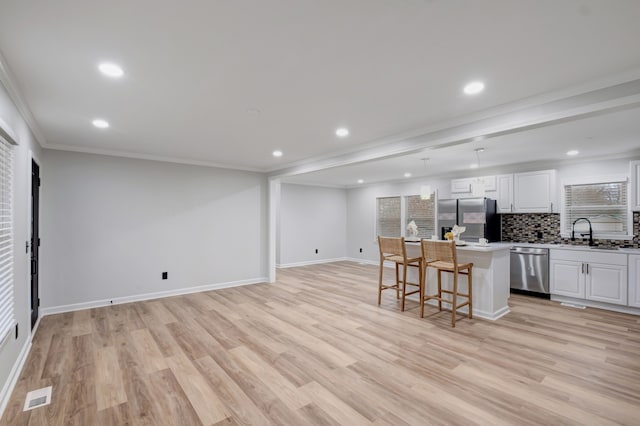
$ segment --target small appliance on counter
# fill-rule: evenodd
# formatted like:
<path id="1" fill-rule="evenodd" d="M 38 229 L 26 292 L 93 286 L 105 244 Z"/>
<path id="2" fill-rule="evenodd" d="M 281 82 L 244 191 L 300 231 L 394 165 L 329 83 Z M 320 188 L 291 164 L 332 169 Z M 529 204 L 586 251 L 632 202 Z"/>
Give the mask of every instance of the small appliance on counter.
<path id="1" fill-rule="evenodd" d="M 444 234 L 451 231 L 456 224 L 460 226 L 466 227 L 466 232 L 461 236 L 461 240 L 469 242 L 478 242 L 481 238 L 485 238 L 490 242 L 495 242 L 500 241 L 501 236 L 500 219 L 496 212 L 496 200 L 483 197 L 481 198 L 456 199 L 438 200 L 438 229 L 440 229 L 440 237 L 444 240 Z"/>

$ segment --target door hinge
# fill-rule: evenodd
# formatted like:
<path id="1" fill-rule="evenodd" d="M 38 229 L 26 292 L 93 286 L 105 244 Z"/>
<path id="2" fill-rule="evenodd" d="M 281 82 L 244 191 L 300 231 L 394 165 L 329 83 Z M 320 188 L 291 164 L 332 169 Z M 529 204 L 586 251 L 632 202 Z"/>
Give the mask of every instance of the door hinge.
<path id="1" fill-rule="evenodd" d="M 37 242 L 38 247 L 40 247 L 41 243 L 41 239 L 39 238 L 38 237 Z"/>
<path id="2" fill-rule="evenodd" d="M 38 298 L 37 302 L 37 306 L 40 307 L 40 298 Z"/>
<path id="3" fill-rule="evenodd" d="M 38 177 L 38 181 L 37 182 L 39 188 L 41 185 L 41 178 Z"/>

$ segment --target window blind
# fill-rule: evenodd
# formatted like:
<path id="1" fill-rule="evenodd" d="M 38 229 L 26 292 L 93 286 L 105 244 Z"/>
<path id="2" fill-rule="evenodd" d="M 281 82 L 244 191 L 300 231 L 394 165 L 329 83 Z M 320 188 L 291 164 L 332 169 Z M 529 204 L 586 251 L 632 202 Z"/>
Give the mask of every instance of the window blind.
<path id="1" fill-rule="evenodd" d="M 576 219 L 583 217 L 591 221 L 594 234 L 628 235 L 628 212 L 627 181 L 589 184 L 565 185 L 565 228 L 570 232 Z M 588 232 L 589 226 L 584 220 L 575 224 L 575 232 Z"/>
<path id="2" fill-rule="evenodd" d="M 376 232 L 378 236 L 389 237 L 401 237 L 401 197 L 384 197 L 382 198 L 377 198 L 376 225 Z"/>
<path id="3" fill-rule="evenodd" d="M 406 201 L 406 219 L 405 228 L 413 220 L 418 227 L 418 237 L 423 238 L 429 238 L 436 233 L 435 230 L 435 194 L 432 193 L 430 199 L 426 200 L 423 200 L 420 195 L 407 196 L 405 199 Z"/>
<path id="4" fill-rule="evenodd" d="M 2 138 L 0 136 L 0 343 L 2 343 L 10 332 L 15 322 L 14 313 L 13 274 L 13 250 L 12 217 L 12 177 L 13 147 Z"/>

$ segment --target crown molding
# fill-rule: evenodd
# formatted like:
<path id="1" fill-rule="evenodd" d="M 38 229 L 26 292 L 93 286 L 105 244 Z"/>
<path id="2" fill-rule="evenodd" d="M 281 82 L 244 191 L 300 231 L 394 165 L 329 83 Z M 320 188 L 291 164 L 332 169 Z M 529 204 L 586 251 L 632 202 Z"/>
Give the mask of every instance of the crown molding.
<path id="1" fill-rule="evenodd" d="M 226 164 L 204 161 L 177 157 L 163 156 L 117 150 L 82 147 L 69 145 L 53 144 L 47 144 L 46 149 L 71 152 L 127 158 L 188 165 L 216 168 L 241 171 L 266 174 L 265 170 L 254 168 L 237 166 Z"/>
<path id="2" fill-rule="evenodd" d="M 2 84 L 8 93 L 22 117 L 27 124 L 37 142 L 45 149 L 47 146 L 46 138 L 40 129 L 27 103 L 23 97 L 17 85 L 16 80 L 11 71 L 6 60 L 0 50 L 0 84 Z"/>

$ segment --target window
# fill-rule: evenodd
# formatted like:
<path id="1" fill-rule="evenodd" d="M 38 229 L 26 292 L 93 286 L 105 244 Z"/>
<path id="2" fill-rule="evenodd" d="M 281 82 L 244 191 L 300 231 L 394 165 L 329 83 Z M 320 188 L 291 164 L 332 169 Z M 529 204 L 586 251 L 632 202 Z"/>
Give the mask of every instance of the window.
<path id="1" fill-rule="evenodd" d="M 418 237 L 423 238 L 429 238 L 436 233 L 435 230 L 435 194 L 431 194 L 430 199 L 424 200 L 418 195 L 414 195 L 405 197 L 406 210 L 405 225 L 405 236 L 406 234 L 406 226 L 413 220 L 418 227 Z"/>
<path id="2" fill-rule="evenodd" d="M 0 136 L 0 345 L 10 332 L 15 321 L 14 316 L 13 275 L 13 252 L 12 229 L 12 163 L 13 151 L 12 146 Z"/>
<path id="3" fill-rule="evenodd" d="M 429 238 L 435 234 L 435 193 L 433 193 L 429 200 L 423 200 L 420 195 L 386 197 L 376 198 L 376 236 L 393 237 L 407 236 L 406 226 L 413 220 L 418 225 L 419 238 Z"/>
<path id="4" fill-rule="evenodd" d="M 607 181 L 573 184 L 564 186 L 564 210 L 563 227 L 566 234 L 571 233 L 574 221 L 579 218 L 586 218 L 591 221 L 594 236 L 608 237 L 625 236 L 629 235 L 629 212 L 627 188 L 628 184 L 625 178 L 615 181 Z M 589 231 L 589 224 L 585 221 L 581 221 L 575 224 L 575 233 L 584 233 Z"/>
<path id="5" fill-rule="evenodd" d="M 385 197 L 383 198 L 377 198 L 376 217 L 376 231 L 377 235 L 387 237 L 401 237 L 401 197 Z"/>

